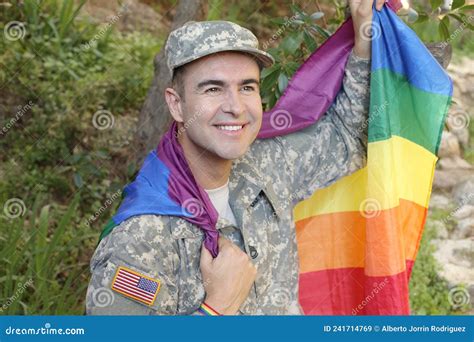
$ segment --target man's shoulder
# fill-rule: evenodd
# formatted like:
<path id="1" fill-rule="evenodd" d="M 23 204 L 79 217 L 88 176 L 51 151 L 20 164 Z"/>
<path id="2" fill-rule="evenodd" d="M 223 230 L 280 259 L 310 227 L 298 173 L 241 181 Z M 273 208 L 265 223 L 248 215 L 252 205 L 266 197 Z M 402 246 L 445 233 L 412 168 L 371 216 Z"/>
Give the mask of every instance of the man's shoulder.
<path id="1" fill-rule="evenodd" d="M 122 222 L 118 225 L 105 237 L 100 242 L 95 251 L 91 261 L 91 268 L 93 269 L 100 263 L 113 257 L 122 259 L 126 259 L 131 263 L 136 256 L 143 255 L 160 247 L 162 250 L 166 246 L 173 248 L 169 241 L 172 241 L 170 227 L 171 216 L 146 214 L 134 216 Z"/>
<path id="2" fill-rule="evenodd" d="M 126 235 L 134 237 L 145 238 L 150 234 L 154 234 L 162 232 L 169 224 L 171 217 L 166 215 L 145 214 L 143 215 L 139 215 L 133 216 L 125 220 L 116 226 L 111 232 L 110 236 Z"/>
<path id="3" fill-rule="evenodd" d="M 203 235 L 200 229 L 183 218 L 175 216 L 152 214 L 145 214 L 131 217 L 121 223 L 113 229 L 111 233 L 103 240 L 108 239 L 112 241 L 112 245 L 132 243 L 138 243 L 145 242 L 150 245 L 163 245 L 163 240 L 166 239 L 193 237 Z"/>

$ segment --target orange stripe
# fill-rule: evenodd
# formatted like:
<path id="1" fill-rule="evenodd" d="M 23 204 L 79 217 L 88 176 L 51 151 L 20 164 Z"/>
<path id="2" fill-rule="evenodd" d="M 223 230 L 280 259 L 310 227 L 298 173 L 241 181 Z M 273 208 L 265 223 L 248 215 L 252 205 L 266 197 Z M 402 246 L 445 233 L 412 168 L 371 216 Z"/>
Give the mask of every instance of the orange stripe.
<path id="1" fill-rule="evenodd" d="M 361 212 L 343 212 L 319 215 L 301 220 L 296 222 L 296 227 L 300 265 L 300 273 L 340 268 L 364 267 L 366 275 L 373 276 L 384 276 L 397 274 L 404 271 L 407 259 L 415 260 L 420 241 L 427 212 L 426 208 L 410 201 L 400 199 L 400 205 L 394 208 L 366 213 L 374 216 L 369 218 L 363 217 Z"/>

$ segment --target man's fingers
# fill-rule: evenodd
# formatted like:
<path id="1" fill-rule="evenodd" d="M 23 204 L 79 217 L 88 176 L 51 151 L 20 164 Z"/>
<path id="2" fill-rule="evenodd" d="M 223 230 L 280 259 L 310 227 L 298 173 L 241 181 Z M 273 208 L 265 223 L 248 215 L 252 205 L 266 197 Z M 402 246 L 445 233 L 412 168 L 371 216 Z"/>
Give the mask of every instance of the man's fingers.
<path id="1" fill-rule="evenodd" d="M 372 12 L 372 6 L 374 2 L 374 0 L 349 0 L 349 4 L 352 16 L 358 15 L 367 16 L 371 14 Z"/>
<path id="2" fill-rule="evenodd" d="M 202 243 L 201 254 L 201 258 L 200 260 L 201 266 L 204 265 L 209 265 L 212 261 L 213 259 L 211 254 L 204 245 L 204 243 Z"/>
<path id="3" fill-rule="evenodd" d="M 385 4 L 385 0 L 376 0 L 376 9 L 380 11 L 382 9 L 384 4 Z"/>
<path id="4" fill-rule="evenodd" d="M 359 11 L 361 13 L 363 13 L 368 14 L 366 13 L 371 13 L 372 10 L 373 0 L 361 0 L 360 2 Z"/>

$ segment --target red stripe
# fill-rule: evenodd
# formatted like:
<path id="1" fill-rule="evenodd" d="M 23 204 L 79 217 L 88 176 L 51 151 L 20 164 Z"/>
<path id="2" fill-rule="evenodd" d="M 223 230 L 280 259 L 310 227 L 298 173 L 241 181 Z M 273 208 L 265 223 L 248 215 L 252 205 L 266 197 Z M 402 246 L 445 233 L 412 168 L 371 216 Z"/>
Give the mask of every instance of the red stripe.
<path id="1" fill-rule="evenodd" d="M 128 294 L 130 294 L 136 297 L 140 298 L 145 301 L 149 303 L 153 300 L 153 297 L 150 298 L 146 296 L 144 296 L 140 293 L 138 292 L 123 286 L 119 284 L 114 284 L 113 289 L 117 289 L 122 291 Z"/>
<path id="2" fill-rule="evenodd" d="M 140 298 L 139 296 L 126 292 L 125 293 L 120 289 L 114 289 L 117 290 L 115 291 L 120 290 L 119 292 L 128 296 L 130 296 L 130 297 L 145 303 L 147 304 L 151 304 L 153 302 L 147 299 Z M 123 292 L 120 292 L 121 291 Z"/>
<path id="3" fill-rule="evenodd" d="M 131 285 L 128 284 L 118 280 L 116 280 L 115 284 L 117 284 L 123 287 L 129 288 L 131 290 L 129 291 L 134 291 L 152 299 L 154 295 L 146 291 L 140 289 L 135 286 Z"/>
<path id="4" fill-rule="evenodd" d="M 139 281 L 137 280 L 132 280 L 128 278 L 124 277 L 120 275 L 118 276 L 117 276 L 116 280 L 119 280 L 127 282 L 131 284 L 133 284 L 137 285 Z"/>
<path id="5" fill-rule="evenodd" d="M 118 275 L 118 277 L 122 277 L 130 279 L 134 281 L 137 281 L 141 278 L 139 277 L 134 277 L 130 276 L 126 273 L 123 273 L 121 270 Z"/>
<path id="6" fill-rule="evenodd" d="M 120 273 L 123 273 L 128 274 L 139 279 L 140 278 L 142 277 L 140 276 L 139 276 L 136 274 L 129 271 L 125 269 L 121 268 L 120 271 Z"/>
<path id="7" fill-rule="evenodd" d="M 299 300 L 305 315 L 410 315 L 408 283 L 414 261 L 407 260 L 405 271 L 394 275 L 373 277 L 365 275 L 363 268 L 347 268 L 331 269 L 300 274 L 299 287 Z"/>
<path id="8" fill-rule="evenodd" d="M 132 282 L 126 279 L 119 278 L 117 277 L 115 281 L 118 282 L 119 282 L 135 287 L 137 286 L 138 282 L 134 281 L 135 282 Z"/>

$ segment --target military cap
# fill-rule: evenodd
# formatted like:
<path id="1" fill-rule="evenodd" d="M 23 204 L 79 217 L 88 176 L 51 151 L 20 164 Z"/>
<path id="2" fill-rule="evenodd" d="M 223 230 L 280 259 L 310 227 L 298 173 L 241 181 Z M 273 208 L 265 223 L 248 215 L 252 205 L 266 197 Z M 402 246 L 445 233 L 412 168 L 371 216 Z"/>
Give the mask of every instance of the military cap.
<path id="1" fill-rule="evenodd" d="M 237 51 L 247 53 L 255 57 L 261 67 L 266 67 L 271 66 L 274 62 L 273 56 L 259 49 L 258 39 L 250 30 L 229 21 L 190 21 L 170 33 L 165 48 L 165 55 L 168 67 L 172 74 L 174 69 L 188 63 L 205 56 L 215 53 L 226 51 Z"/>

